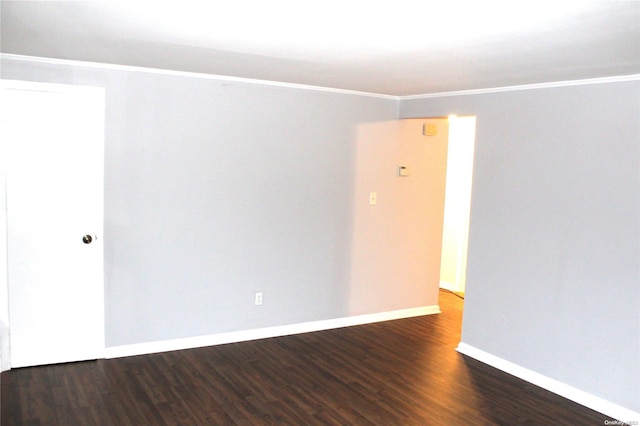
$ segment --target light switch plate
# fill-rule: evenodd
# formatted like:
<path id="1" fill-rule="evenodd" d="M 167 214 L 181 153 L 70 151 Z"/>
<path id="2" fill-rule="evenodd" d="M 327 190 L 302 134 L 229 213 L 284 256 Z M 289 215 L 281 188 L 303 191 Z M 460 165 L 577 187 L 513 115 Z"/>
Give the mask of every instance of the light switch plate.
<path id="1" fill-rule="evenodd" d="M 398 176 L 406 177 L 410 175 L 410 172 L 408 167 L 406 166 L 398 166 Z"/>

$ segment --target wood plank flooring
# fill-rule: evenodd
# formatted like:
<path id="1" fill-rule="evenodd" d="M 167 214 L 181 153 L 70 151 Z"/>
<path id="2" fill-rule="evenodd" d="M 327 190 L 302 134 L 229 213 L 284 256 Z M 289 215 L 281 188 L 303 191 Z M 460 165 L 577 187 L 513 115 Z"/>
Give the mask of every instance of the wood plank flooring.
<path id="1" fill-rule="evenodd" d="M 9 370 L 1 375 L 1 425 L 118 425 L 385 425 L 603 425 L 609 418 L 459 354 L 454 350 L 460 338 L 462 299 L 450 293 L 440 292 L 442 314 L 263 340 L 142 356 Z"/>

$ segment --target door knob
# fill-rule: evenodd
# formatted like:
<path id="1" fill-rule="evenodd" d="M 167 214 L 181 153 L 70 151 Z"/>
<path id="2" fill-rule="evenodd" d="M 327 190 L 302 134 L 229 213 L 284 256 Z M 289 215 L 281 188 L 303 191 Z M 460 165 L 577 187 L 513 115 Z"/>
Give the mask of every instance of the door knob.
<path id="1" fill-rule="evenodd" d="M 90 244 L 93 240 L 92 236 L 87 234 L 82 237 L 82 241 L 86 244 Z"/>

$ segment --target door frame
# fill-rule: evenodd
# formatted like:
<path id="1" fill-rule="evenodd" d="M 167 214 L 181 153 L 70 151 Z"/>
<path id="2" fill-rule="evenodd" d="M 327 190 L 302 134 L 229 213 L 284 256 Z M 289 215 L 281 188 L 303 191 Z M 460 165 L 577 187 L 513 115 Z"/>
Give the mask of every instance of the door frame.
<path id="1" fill-rule="evenodd" d="M 445 197 L 445 224 L 457 216 L 460 221 L 454 221 L 459 234 L 456 244 L 455 276 L 455 282 L 443 281 L 441 272 L 440 288 L 464 295 L 466 288 L 466 280 L 469 236 L 470 216 L 476 137 L 477 115 L 450 115 L 449 120 L 449 148 L 447 160 L 447 193 Z M 462 127 L 468 126 L 467 131 L 471 128 L 470 124 L 473 124 L 473 131 L 468 134 L 464 134 L 463 142 L 466 146 L 463 158 L 453 155 L 451 140 L 458 136 L 461 120 L 466 120 Z M 449 199 L 450 179 L 460 177 L 466 178 L 463 183 L 458 182 L 458 187 L 462 187 L 464 196 L 464 204 L 455 206 Z M 446 233 L 443 233 L 443 253 L 445 243 Z M 456 167 L 457 173 L 452 173 L 452 166 Z M 462 176 L 457 176 L 461 169 L 464 169 Z M 443 255 L 443 267 L 446 260 Z"/>

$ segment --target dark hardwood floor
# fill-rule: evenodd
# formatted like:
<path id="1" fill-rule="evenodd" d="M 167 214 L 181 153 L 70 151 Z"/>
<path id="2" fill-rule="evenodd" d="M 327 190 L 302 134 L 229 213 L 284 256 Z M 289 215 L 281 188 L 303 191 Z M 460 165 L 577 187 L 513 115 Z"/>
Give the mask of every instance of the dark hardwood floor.
<path id="1" fill-rule="evenodd" d="M 462 300 L 451 293 L 441 292 L 442 314 L 263 340 L 142 356 L 18 369 L 1 373 L 1 420 L 3 426 L 18 425 L 263 425 L 279 424 L 298 425 L 602 425 L 609 418 L 459 354 L 454 350 L 460 338 Z"/>

